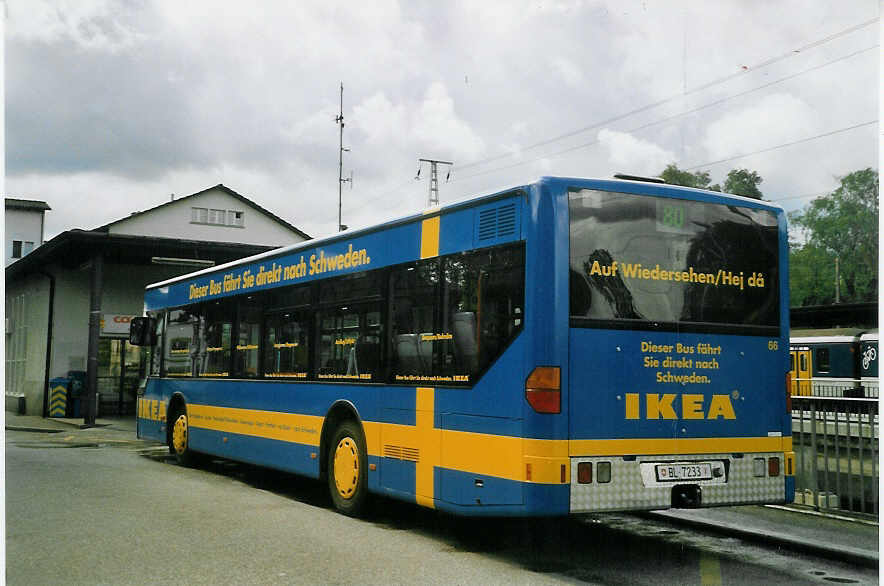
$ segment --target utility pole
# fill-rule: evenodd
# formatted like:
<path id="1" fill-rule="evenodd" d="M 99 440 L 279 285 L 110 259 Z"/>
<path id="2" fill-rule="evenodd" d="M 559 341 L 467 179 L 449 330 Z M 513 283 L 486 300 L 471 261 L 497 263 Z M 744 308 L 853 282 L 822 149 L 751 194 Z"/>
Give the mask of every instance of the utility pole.
<path id="1" fill-rule="evenodd" d="M 836 255 L 835 262 L 835 302 L 836 304 L 840 303 L 840 258 Z"/>
<path id="2" fill-rule="evenodd" d="M 84 418 L 84 425 L 90 427 L 95 425 L 99 404 L 98 406 L 97 378 L 101 312 L 103 285 L 103 267 L 104 261 L 102 252 L 98 252 L 92 257 L 90 275 L 90 307 L 87 352 L 87 377 L 82 409 Z"/>
<path id="3" fill-rule="evenodd" d="M 441 164 L 450 166 L 454 166 L 452 162 L 419 158 L 419 167 L 415 178 L 416 180 L 420 178 L 420 173 L 423 161 L 431 164 L 431 175 L 429 183 L 428 208 L 439 205 L 438 188 L 437 165 Z M 449 169 L 448 176 L 450 176 L 450 167 Z"/>
<path id="4" fill-rule="evenodd" d="M 349 181 L 352 189 L 352 172 L 349 178 L 343 178 L 342 169 L 342 160 L 343 152 L 349 152 L 349 148 L 344 148 L 342 142 L 344 125 L 343 106 L 343 84 L 341 81 L 340 90 L 340 106 L 339 115 L 334 119 L 339 126 L 339 176 L 338 180 L 339 194 L 339 203 L 338 226 L 339 231 L 344 231 L 347 227 L 342 224 L 342 184 Z"/>

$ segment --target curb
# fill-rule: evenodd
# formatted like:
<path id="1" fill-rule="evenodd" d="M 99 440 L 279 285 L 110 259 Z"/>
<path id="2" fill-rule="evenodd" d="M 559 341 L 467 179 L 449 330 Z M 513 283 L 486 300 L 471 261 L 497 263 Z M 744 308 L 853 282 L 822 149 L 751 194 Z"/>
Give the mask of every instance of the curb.
<path id="1" fill-rule="evenodd" d="M 88 425 L 78 421 L 67 420 L 59 418 L 46 420 L 59 424 L 59 427 L 41 427 L 29 425 L 19 425 L 15 423 L 6 423 L 5 429 L 11 431 L 19 431 L 41 433 L 57 433 L 65 431 L 69 429 L 77 429 L 81 430 L 90 429 L 111 428 L 112 423 L 96 423 L 92 425 Z"/>
<path id="2" fill-rule="evenodd" d="M 879 523 L 874 520 L 856 516 L 849 516 L 849 514 L 840 514 L 823 511 L 819 511 L 804 505 L 799 506 L 787 505 L 764 505 L 766 508 L 777 509 L 794 513 L 822 517 L 826 518 L 878 527 Z"/>
<path id="3" fill-rule="evenodd" d="M 66 430 L 63 429 L 49 428 L 42 428 L 22 426 L 10 425 L 5 426 L 5 430 L 10 431 L 34 432 L 37 433 L 60 433 Z"/>
<path id="4" fill-rule="evenodd" d="M 751 530 L 727 523 L 715 523 L 694 519 L 689 519 L 668 515 L 664 512 L 649 512 L 645 515 L 664 518 L 675 524 L 704 530 L 728 536 L 740 537 L 746 540 L 764 544 L 776 543 L 793 550 L 840 561 L 844 561 L 870 568 L 879 568 L 879 554 L 847 546 L 841 545 L 836 548 L 815 543 L 806 542 L 783 534 L 759 529 Z"/>
<path id="5" fill-rule="evenodd" d="M 54 421 L 61 424 L 81 429 L 87 429 L 109 427 L 112 423 L 101 423 L 97 422 L 91 425 L 88 425 L 78 420 L 74 420 L 67 418 L 55 418 Z"/>

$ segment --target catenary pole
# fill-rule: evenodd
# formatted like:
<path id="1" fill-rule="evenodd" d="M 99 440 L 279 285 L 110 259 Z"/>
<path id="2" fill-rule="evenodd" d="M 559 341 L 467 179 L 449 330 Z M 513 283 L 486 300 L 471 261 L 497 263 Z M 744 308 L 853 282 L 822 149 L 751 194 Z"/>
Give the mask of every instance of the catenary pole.
<path id="1" fill-rule="evenodd" d="M 425 162 L 429 163 L 431 167 L 431 173 L 429 183 L 428 207 L 439 206 L 438 185 L 437 166 L 441 164 L 452 166 L 452 162 L 431 159 L 419 158 L 419 165 Z"/>

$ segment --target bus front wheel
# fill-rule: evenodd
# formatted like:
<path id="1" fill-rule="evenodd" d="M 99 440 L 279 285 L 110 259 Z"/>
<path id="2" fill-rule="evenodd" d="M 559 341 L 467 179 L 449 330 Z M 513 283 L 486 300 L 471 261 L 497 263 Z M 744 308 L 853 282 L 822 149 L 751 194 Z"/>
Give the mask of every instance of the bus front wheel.
<path id="1" fill-rule="evenodd" d="M 195 465 L 197 460 L 194 452 L 189 448 L 189 424 L 187 415 L 185 410 L 181 408 L 172 419 L 172 427 L 169 439 L 169 445 L 170 451 L 175 457 L 178 464 L 185 466 L 191 466 Z"/>
<path id="2" fill-rule="evenodd" d="M 364 513 L 367 499 L 367 462 L 365 440 L 359 425 L 353 421 L 344 421 L 336 429 L 329 444 L 328 461 L 328 481 L 330 494 L 335 508 L 340 512 L 349 516 L 359 516 Z"/>

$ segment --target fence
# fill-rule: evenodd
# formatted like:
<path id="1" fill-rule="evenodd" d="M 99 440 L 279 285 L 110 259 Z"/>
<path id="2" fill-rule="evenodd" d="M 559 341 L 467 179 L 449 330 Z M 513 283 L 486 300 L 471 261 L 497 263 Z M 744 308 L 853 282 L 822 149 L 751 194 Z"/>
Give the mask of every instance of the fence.
<path id="1" fill-rule="evenodd" d="M 878 378 L 866 379 L 826 378 L 797 378 L 792 380 L 792 395 L 796 396 L 866 398 L 879 398 Z"/>
<path id="2" fill-rule="evenodd" d="M 841 510 L 878 515 L 878 410 L 877 385 L 875 385 L 875 398 L 865 397 L 860 398 L 821 396 L 792 396 L 793 445 L 796 457 L 796 502 L 810 505 L 819 510 Z"/>

